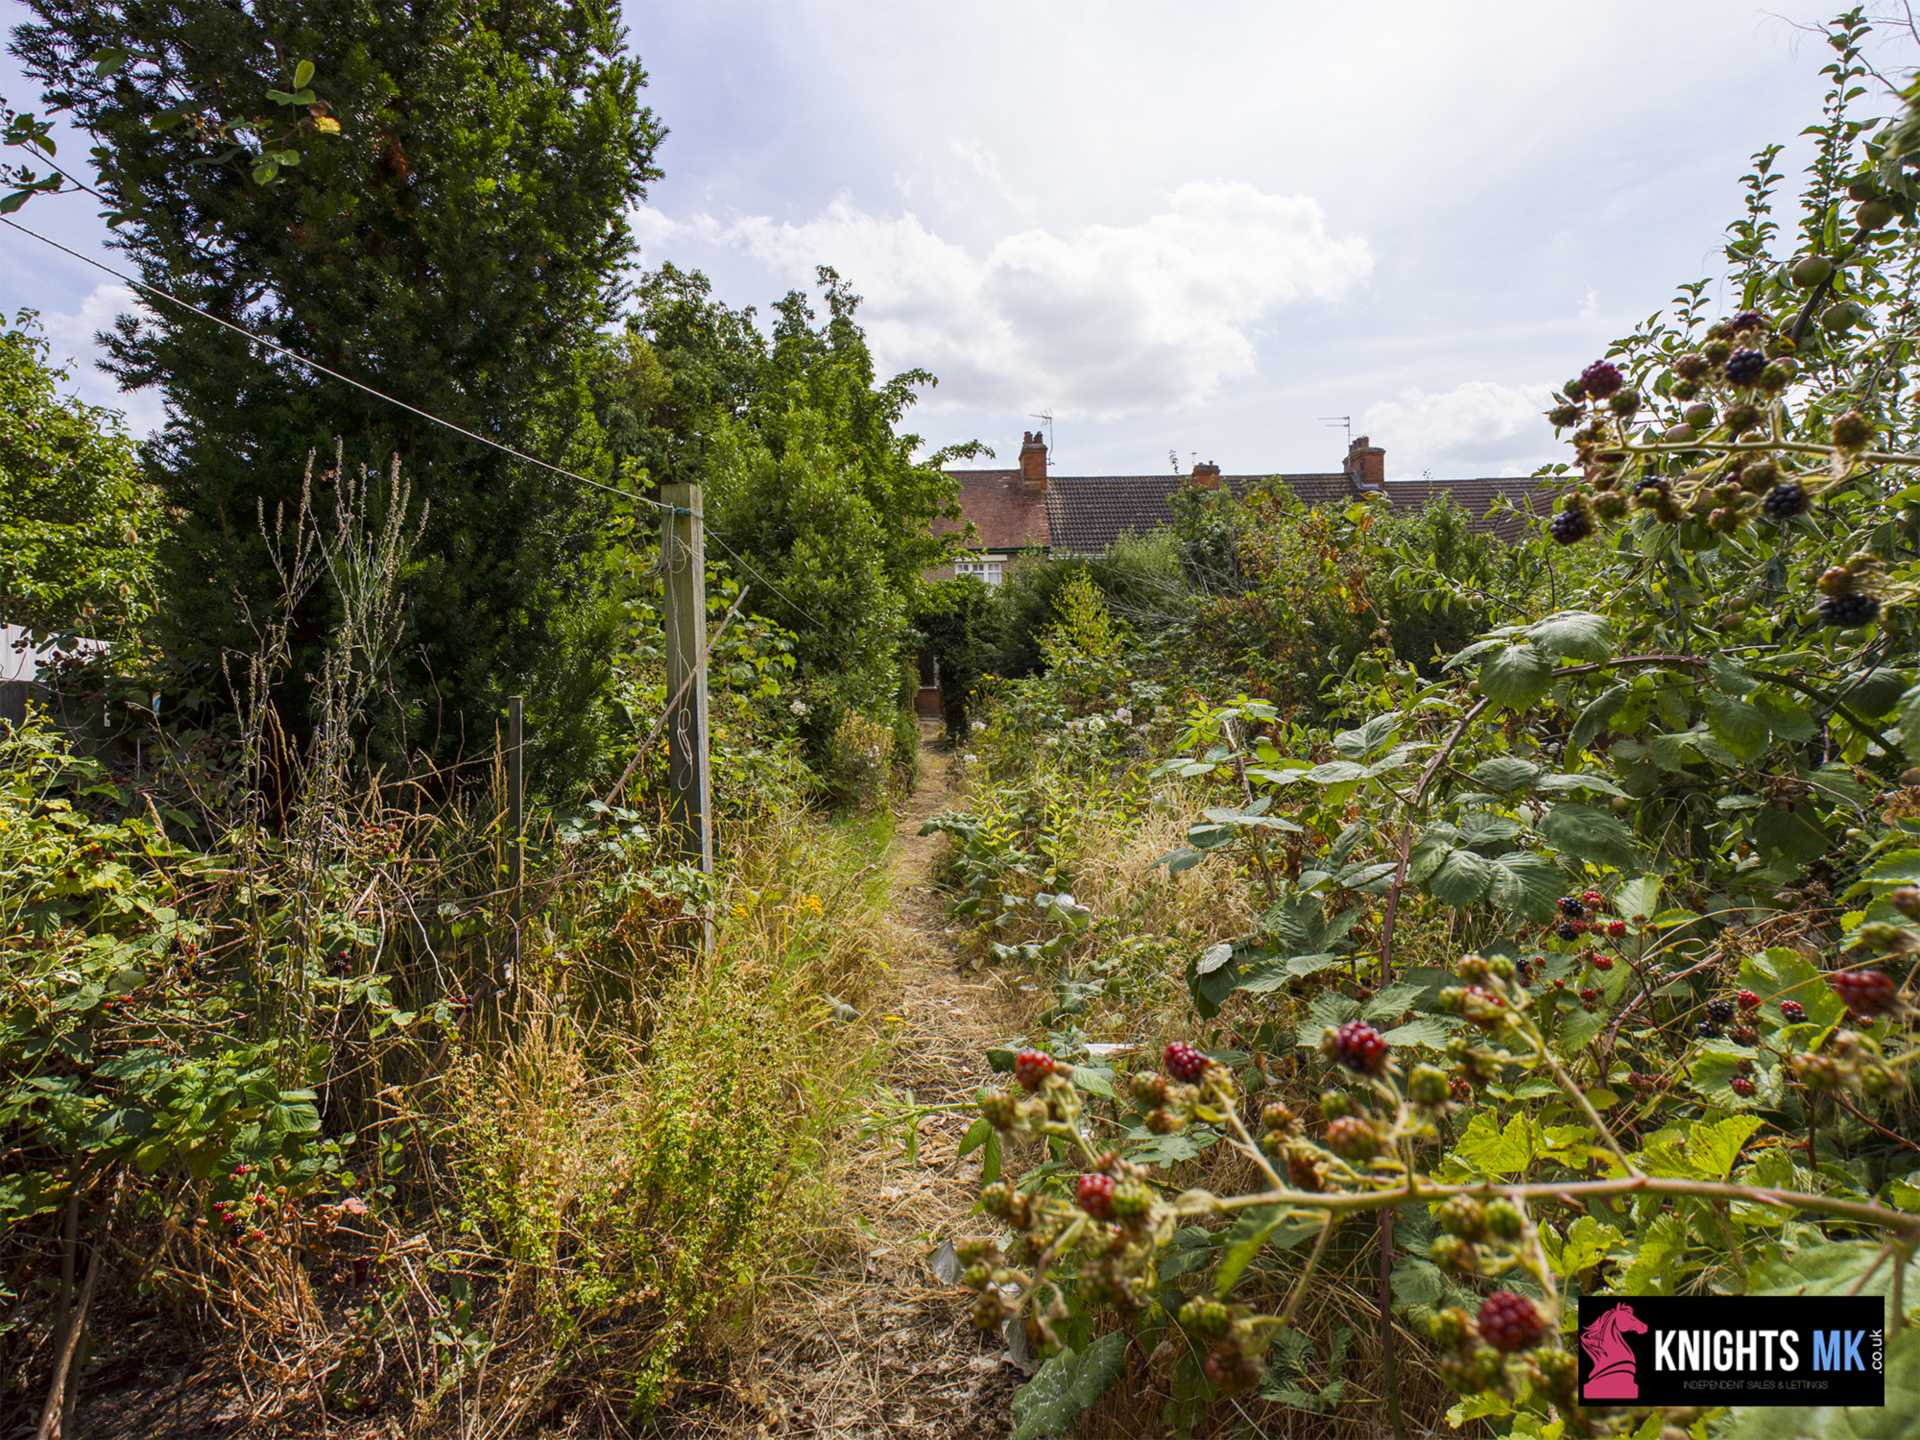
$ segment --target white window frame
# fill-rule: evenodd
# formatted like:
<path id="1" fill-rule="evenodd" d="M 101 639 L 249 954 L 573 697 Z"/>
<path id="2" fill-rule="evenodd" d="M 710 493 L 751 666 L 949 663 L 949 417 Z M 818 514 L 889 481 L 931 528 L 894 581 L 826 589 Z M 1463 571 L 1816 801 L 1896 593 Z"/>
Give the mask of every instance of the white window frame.
<path id="1" fill-rule="evenodd" d="M 956 560 L 954 568 L 956 577 L 973 575 L 990 588 L 998 587 L 1003 583 L 1005 562 L 999 558 L 978 557 L 971 559 Z"/>

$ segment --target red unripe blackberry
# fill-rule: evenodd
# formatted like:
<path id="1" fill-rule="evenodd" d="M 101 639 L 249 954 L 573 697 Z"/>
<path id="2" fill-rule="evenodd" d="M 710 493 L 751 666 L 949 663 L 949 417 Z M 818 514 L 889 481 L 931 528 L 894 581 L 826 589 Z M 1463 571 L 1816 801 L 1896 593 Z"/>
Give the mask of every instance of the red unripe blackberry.
<path id="1" fill-rule="evenodd" d="M 1549 534 L 1555 542 L 1564 546 L 1579 542 L 1593 533 L 1593 524 L 1586 511 L 1581 509 L 1566 509 L 1555 514 L 1549 524 Z"/>
<path id="2" fill-rule="evenodd" d="M 1775 485 L 1768 492 L 1763 503 L 1763 510 L 1767 517 L 1777 522 L 1784 522 L 1807 512 L 1810 502 L 1802 486 L 1795 481 L 1784 481 Z"/>
<path id="3" fill-rule="evenodd" d="M 1758 1008 L 1761 1003 L 1761 997 L 1755 992 L 1750 989 L 1741 989 L 1736 996 L 1736 1002 L 1740 1009 L 1750 1011 Z"/>
<path id="4" fill-rule="evenodd" d="M 1892 978 L 1879 971 L 1847 971 L 1828 975 L 1828 984 L 1844 1003 L 1851 1015 L 1858 1019 L 1872 1019 L 1886 1012 L 1894 1006 L 1897 990 Z"/>
<path id="5" fill-rule="evenodd" d="M 1579 992 L 1579 996 L 1583 1004 L 1591 1006 L 1599 999 L 1600 993 L 1596 988 L 1584 987 Z"/>
<path id="6" fill-rule="evenodd" d="M 1538 1311 L 1532 1301 L 1511 1291 L 1497 1291 L 1482 1302 L 1476 1320 L 1476 1326 L 1482 1339 L 1499 1351 L 1510 1353 L 1528 1349 L 1539 1343 L 1544 1332 L 1544 1326 Z"/>
<path id="7" fill-rule="evenodd" d="M 1752 386 L 1758 381 L 1768 362 L 1763 351 L 1755 348 L 1743 347 L 1732 352 L 1725 363 L 1725 374 L 1728 381 L 1737 386 Z"/>
<path id="8" fill-rule="evenodd" d="M 1582 893 L 1581 899 L 1583 904 L 1590 909 L 1597 910 L 1604 908 L 1606 902 L 1604 895 L 1596 890 L 1588 889 Z"/>
<path id="9" fill-rule="evenodd" d="M 1380 1152 L 1380 1138 L 1371 1123 L 1359 1116 L 1342 1116 L 1329 1121 L 1326 1134 L 1327 1148 L 1348 1160 L 1366 1160 Z"/>
<path id="10" fill-rule="evenodd" d="M 1849 629 L 1865 626 L 1877 618 L 1880 612 L 1880 601 L 1870 594 L 1855 592 L 1849 594 L 1825 597 L 1817 604 L 1818 617 L 1822 625 L 1831 628 Z"/>
<path id="11" fill-rule="evenodd" d="M 1037 1089 L 1044 1080 L 1054 1073 L 1056 1067 L 1053 1058 L 1046 1053 L 1030 1049 L 1026 1049 L 1019 1052 L 1015 1060 L 1014 1071 L 1017 1082 L 1030 1091 Z"/>
<path id="12" fill-rule="evenodd" d="M 1619 368 L 1607 360 L 1598 360 L 1588 365 L 1580 374 L 1579 381 L 1583 394 L 1597 400 L 1604 400 L 1620 389 L 1623 381 Z"/>
<path id="13" fill-rule="evenodd" d="M 1352 1020 L 1338 1027 L 1333 1034 L 1332 1049 L 1336 1059 L 1349 1069 L 1368 1074 L 1378 1074 L 1386 1065 L 1389 1049 L 1388 1043 L 1376 1028 L 1364 1021 Z"/>
<path id="14" fill-rule="evenodd" d="M 1082 1174 L 1077 1184 L 1076 1195 L 1077 1204 L 1088 1214 L 1097 1219 L 1110 1219 L 1113 1212 L 1114 1179 L 1109 1175 L 1097 1173 Z"/>
<path id="15" fill-rule="evenodd" d="M 1176 1079 L 1186 1083 L 1196 1083 L 1212 1062 L 1188 1042 L 1176 1041 L 1166 1045 L 1163 1056 L 1165 1067 Z"/>
<path id="16" fill-rule="evenodd" d="M 1758 1032 L 1750 1025 L 1743 1024 L 1733 1027 L 1729 1032 L 1729 1037 L 1737 1043 L 1748 1046 L 1752 1046 L 1758 1043 Z"/>
<path id="17" fill-rule="evenodd" d="M 1624 920 L 1616 918 L 1607 922 L 1606 932 L 1609 937 L 1615 939 L 1623 938 L 1627 932 L 1627 926 Z"/>
<path id="18" fill-rule="evenodd" d="M 1596 953 L 1591 959 L 1591 963 L 1594 969 L 1604 972 L 1612 969 L 1615 963 L 1612 957 Z"/>
<path id="19" fill-rule="evenodd" d="M 1790 1023 L 1799 1023 L 1805 1019 L 1805 1008 L 1800 1002 L 1789 1000 L 1781 1003 L 1780 1009 L 1783 1018 Z"/>
<path id="20" fill-rule="evenodd" d="M 1736 1076 L 1729 1081 L 1730 1087 L 1735 1093 L 1743 1098 L 1751 1098 L 1756 1092 L 1756 1086 L 1754 1081 L 1744 1076 Z"/>

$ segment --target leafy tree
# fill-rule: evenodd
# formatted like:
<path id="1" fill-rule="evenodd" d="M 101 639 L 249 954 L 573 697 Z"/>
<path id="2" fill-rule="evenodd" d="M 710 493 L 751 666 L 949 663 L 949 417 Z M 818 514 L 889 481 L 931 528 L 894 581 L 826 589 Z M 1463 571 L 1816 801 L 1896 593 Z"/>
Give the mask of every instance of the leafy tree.
<path id="1" fill-rule="evenodd" d="M 121 0 L 37 0 L 11 46 L 46 96 L 95 140 L 99 188 L 114 210 L 117 242 L 147 280 L 433 414 L 591 477 L 609 472 L 589 382 L 597 327 L 614 315 L 632 245 L 624 213 L 644 196 L 662 129 L 638 100 L 645 76 L 603 8 L 569 1 L 432 0 L 402 9 L 349 0 L 286 7 L 205 5 L 154 8 Z M 501 696 L 525 687 L 539 706 L 570 651 L 553 637 L 580 633 L 607 499 L 554 472 L 525 464 L 276 357 L 211 322 L 161 306 L 152 318 L 124 318 L 108 342 L 112 368 L 126 387 L 164 386 L 169 420 L 149 449 L 154 474 L 181 521 L 162 550 L 166 637 L 173 654 L 194 658 L 248 643 L 247 617 L 275 603 L 278 584 L 256 535 L 263 516 L 296 499 L 307 454 L 341 436 L 351 460 L 399 456 L 429 504 L 428 528 L 409 587 L 414 628 L 407 690 L 429 741 L 448 751 L 488 734 Z M 326 628 L 319 612 L 299 615 L 294 643 L 310 656 Z M 258 120 L 261 75 L 285 76 L 269 129 Z"/>
<path id="2" fill-rule="evenodd" d="M 156 494 L 142 479 L 135 447 L 118 415 L 61 394 L 68 373 L 47 363 L 47 344 L 31 312 L 22 312 L 14 328 L 0 329 L 0 619 L 32 629 L 73 629 L 89 635 L 120 630 L 144 613 L 150 601 L 151 557 L 161 518 Z"/>
<path id="3" fill-rule="evenodd" d="M 819 755 L 848 709 L 879 719 L 898 707 L 900 657 L 916 638 L 909 622 L 927 569 L 945 556 L 952 542 L 932 534 L 935 518 L 957 515 L 954 484 L 939 467 L 968 446 L 916 458 L 921 438 L 900 428 L 906 412 L 931 375 L 913 370 L 879 383 L 857 315 L 859 297 L 829 268 L 818 272 L 827 314 L 821 321 L 804 293 L 792 292 L 778 304 L 771 337 L 761 334 L 752 309 L 734 311 L 713 299 L 706 277 L 666 268 L 645 280 L 631 329 L 652 355 L 617 367 L 622 381 L 602 407 L 645 411 L 623 457 L 659 478 L 702 483 L 710 527 L 758 573 L 738 577 L 755 586 L 752 606 L 794 630 L 798 686 L 810 707 L 807 736 Z"/>

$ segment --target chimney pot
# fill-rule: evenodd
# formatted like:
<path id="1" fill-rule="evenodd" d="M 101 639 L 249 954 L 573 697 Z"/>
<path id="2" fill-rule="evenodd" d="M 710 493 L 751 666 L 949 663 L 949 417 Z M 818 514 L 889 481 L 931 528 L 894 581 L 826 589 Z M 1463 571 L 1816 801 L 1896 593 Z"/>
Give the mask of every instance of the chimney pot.
<path id="1" fill-rule="evenodd" d="M 1343 466 L 1351 488 L 1357 492 L 1382 491 L 1385 487 L 1385 473 L 1384 448 L 1370 444 L 1369 436 L 1361 435 L 1353 438 Z"/>
<path id="2" fill-rule="evenodd" d="M 1213 490 L 1221 487 L 1221 471 L 1217 463 L 1211 461 L 1195 463 L 1189 483 L 1195 488 Z"/>

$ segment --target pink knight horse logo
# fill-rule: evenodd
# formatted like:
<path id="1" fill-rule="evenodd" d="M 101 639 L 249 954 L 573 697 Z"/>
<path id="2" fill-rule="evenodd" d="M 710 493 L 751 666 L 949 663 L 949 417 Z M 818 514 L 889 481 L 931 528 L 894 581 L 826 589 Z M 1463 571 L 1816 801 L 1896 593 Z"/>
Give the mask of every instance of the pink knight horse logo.
<path id="1" fill-rule="evenodd" d="M 1581 1332 L 1580 1343 L 1591 1362 L 1591 1372 L 1581 1388 L 1581 1399 L 1588 1401 L 1632 1401 L 1638 1398 L 1636 1358 L 1624 1335 L 1648 1333 L 1648 1327 L 1626 1303 L 1620 1303 L 1605 1311 Z"/>

